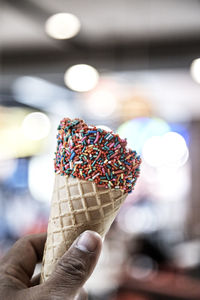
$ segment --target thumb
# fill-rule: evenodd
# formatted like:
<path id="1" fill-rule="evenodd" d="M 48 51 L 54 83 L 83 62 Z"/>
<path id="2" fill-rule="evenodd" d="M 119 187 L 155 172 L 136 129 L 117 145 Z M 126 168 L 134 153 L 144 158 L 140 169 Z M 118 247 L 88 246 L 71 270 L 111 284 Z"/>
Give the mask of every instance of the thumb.
<path id="1" fill-rule="evenodd" d="M 75 241 L 69 249 L 63 256 L 58 263 L 55 270 L 47 281 L 46 284 L 51 295 L 53 299 L 57 297 L 56 299 L 73 299 L 83 285 L 91 274 L 98 260 L 102 245 L 101 236 L 95 232 L 91 231 L 84 231 Z"/>

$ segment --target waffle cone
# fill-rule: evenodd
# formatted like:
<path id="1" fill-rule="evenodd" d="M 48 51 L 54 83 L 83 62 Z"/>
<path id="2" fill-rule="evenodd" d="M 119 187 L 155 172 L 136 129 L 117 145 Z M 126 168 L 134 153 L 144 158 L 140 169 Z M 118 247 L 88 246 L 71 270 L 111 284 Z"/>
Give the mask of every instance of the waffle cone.
<path id="1" fill-rule="evenodd" d="M 81 180 L 77 178 L 67 177 L 56 174 L 50 214 L 47 233 L 47 239 L 44 252 L 41 274 L 41 282 L 46 281 L 54 269 L 56 263 L 59 259 L 71 245 L 76 238 L 85 230 L 92 230 L 97 232 L 104 238 L 116 216 L 121 205 L 127 196 L 127 194 L 120 190 L 112 189 L 107 189 L 103 187 L 98 187 L 94 182 Z"/>

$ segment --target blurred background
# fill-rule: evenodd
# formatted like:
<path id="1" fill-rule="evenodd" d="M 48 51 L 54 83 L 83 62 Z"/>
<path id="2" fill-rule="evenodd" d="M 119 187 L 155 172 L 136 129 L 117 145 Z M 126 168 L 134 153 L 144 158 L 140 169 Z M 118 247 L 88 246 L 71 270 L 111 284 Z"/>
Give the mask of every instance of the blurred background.
<path id="1" fill-rule="evenodd" d="M 62 117 L 83 118 L 86 122 L 113 130 L 128 139 L 129 146 L 141 154 L 143 161 L 140 177 L 133 193 L 129 195 L 105 240 L 103 252 L 94 274 L 87 284 L 90 299 L 129 300 L 182 299 L 191 300 L 200 298 L 200 145 L 200 0 L 109 0 L 93 1 L 8 0 L 1 2 L 0 15 L 1 22 L 0 31 L 0 257 L 4 254 L 18 238 L 26 234 L 46 231 L 54 177 L 53 160 L 56 147 L 56 128 Z"/>

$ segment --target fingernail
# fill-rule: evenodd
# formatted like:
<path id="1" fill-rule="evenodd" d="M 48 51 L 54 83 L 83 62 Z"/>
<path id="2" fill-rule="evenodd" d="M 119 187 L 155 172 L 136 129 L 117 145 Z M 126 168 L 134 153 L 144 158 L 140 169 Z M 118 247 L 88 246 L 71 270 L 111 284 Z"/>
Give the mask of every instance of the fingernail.
<path id="1" fill-rule="evenodd" d="M 98 245 L 100 237 L 97 233 L 90 231 L 84 231 L 80 236 L 77 242 L 77 243 L 76 247 L 83 251 L 94 252 L 96 249 Z"/>

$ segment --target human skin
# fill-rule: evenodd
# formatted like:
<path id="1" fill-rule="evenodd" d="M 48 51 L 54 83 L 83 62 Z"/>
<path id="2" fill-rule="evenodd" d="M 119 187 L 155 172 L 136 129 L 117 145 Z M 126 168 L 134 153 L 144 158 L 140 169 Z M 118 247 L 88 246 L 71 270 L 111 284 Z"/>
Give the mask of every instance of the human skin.
<path id="1" fill-rule="evenodd" d="M 32 278 L 36 264 L 42 260 L 43 252 L 46 239 L 46 234 L 29 235 L 18 240 L 10 250 L 0 261 L 0 299 L 5 300 L 58 300 L 87 299 L 86 293 L 82 289 L 83 285 L 90 276 L 97 262 L 101 250 L 102 244 L 101 238 L 97 233 L 90 231 L 86 231 L 78 237 L 69 249 L 58 262 L 54 271 L 50 277 L 46 282 L 39 284 L 40 274 L 36 278 Z"/>

